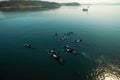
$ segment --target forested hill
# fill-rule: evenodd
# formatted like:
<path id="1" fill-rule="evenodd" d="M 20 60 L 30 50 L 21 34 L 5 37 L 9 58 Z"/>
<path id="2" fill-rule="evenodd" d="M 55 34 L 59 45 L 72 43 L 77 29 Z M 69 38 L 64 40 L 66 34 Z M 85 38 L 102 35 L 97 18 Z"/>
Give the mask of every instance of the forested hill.
<path id="1" fill-rule="evenodd" d="M 40 1 L 32 0 L 12 0 L 8 1 L 4 1 L 0 2 L 0 10 L 8 11 L 15 10 L 46 10 L 51 9 L 58 8 L 62 5 L 61 4 L 53 2 Z"/>

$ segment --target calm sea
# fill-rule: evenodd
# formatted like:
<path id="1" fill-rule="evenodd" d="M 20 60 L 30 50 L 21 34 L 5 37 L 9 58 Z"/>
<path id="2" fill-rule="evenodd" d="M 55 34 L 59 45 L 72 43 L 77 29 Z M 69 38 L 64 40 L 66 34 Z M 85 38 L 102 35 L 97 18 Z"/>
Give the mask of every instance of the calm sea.
<path id="1" fill-rule="evenodd" d="M 120 6 L 118 5 L 93 5 L 89 6 L 88 11 L 82 11 L 82 8 L 84 8 L 87 6 L 73 7 L 64 6 L 62 7 L 57 9 L 51 10 L 35 11 L 11 12 L 4 12 L 0 11 L 0 80 L 120 80 Z M 61 57 L 65 62 L 64 66 L 59 64 L 54 60 L 52 59 L 48 53 L 49 49 L 53 49 L 57 51 Z M 68 45 L 75 49 L 76 50 L 78 54 L 77 55 L 67 54 L 64 51 L 63 45 Z M 62 36 L 66 33 L 73 31 L 73 35 L 69 36 L 68 35 L 64 42 L 59 39 Z M 32 44 L 32 46 L 36 48 L 35 50 L 29 49 L 24 47 L 24 43 L 28 43 Z M 79 43 L 77 44 L 73 42 L 77 39 L 83 39 L 83 43 Z M 57 33 L 59 37 L 55 37 L 54 34 Z"/>

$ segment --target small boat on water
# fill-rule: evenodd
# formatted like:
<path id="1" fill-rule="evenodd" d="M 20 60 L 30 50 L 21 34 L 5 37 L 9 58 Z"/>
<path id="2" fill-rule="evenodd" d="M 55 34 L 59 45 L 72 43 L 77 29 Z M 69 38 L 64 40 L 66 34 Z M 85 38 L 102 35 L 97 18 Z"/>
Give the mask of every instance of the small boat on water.
<path id="1" fill-rule="evenodd" d="M 88 8 L 83 8 L 82 11 L 88 11 Z"/>
<path id="2" fill-rule="evenodd" d="M 81 10 L 84 11 L 88 11 L 89 6 L 85 7 Z"/>

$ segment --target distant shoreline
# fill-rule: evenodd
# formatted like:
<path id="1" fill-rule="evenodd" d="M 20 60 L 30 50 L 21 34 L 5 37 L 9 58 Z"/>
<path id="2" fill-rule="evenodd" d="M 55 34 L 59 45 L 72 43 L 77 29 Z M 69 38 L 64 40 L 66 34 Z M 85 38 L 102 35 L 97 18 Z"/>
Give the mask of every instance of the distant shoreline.
<path id="1" fill-rule="evenodd" d="M 80 6 L 80 3 L 74 2 L 70 3 L 61 3 L 61 5 L 66 6 Z"/>
<path id="2" fill-rule="evenodd" d="M 3 11 L 20 11 L 33 10 L 44 10 L 55 9 L 61 7 L 61 4 L 53 2 L 39 1 L 4 1 L 0 2 L 0 10 Z"/>

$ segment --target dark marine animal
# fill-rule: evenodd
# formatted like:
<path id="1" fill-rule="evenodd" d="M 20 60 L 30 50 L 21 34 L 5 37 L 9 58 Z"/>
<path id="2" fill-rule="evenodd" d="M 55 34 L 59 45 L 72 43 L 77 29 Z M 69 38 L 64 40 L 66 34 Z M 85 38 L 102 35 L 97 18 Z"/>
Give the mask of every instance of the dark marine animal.
<path id="1" fill-rule="evenodd" d="M 53 50 L 49 50 L 49 52 L 51 56 L 51 58 L 52 58 L 62 65 L 64 65 L 64 61 L 62 60 L 60 55 L 58 55 L 58 54 L 55 50 L 51 49 Z"/>
<path id="2" fill-rule="evenodd" d="M 26 43 L 25 43 L 24 46 L 31 49 L 37 49 L 31 46 L 33 45 Z"/>

